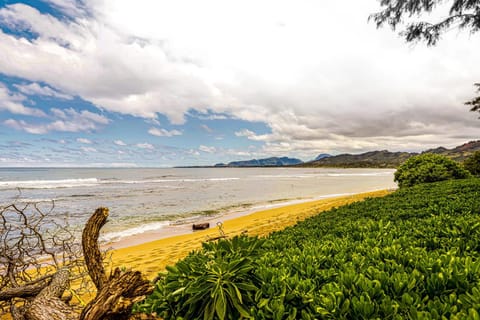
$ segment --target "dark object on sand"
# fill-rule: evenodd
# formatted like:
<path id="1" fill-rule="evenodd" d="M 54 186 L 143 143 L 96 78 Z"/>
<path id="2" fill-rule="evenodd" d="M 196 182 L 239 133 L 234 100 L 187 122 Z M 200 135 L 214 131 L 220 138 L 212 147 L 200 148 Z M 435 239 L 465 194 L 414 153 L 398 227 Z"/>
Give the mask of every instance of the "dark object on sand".
<path id="1" fill-rule="evenodd" d="M 210 225 L 207 221 L 207 223 L 203 223 L 193 224 L 192 226 L 192 230 L 202 230 L 207 229 L 211 226 Z"/>

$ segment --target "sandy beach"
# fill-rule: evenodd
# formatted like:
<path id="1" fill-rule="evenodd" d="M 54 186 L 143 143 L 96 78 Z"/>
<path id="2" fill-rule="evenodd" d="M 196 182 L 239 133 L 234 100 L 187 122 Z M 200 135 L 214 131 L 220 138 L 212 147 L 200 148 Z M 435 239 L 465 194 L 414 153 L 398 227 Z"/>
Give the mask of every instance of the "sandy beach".
<path id="1" fill-rule="evenodd" d="M 130 246 L 126 243 L 120 243 L 119 247 L 127 245 L 127 247 L 112 249 L 111 259 L 113 267 L 125 267 L 141 271 L 149 278 L 154 278 L 158 272 L 163 271 L 167 265 L 171 265 L 192 251 L 201 247 L 201 243 L 220 236 L 219 228 L 215 224 L 211 225 L 211 229 L 193 232 L 188 229 L 182 228 L 176 229 L 179 235 L 171 236 L 157 240 L 153 240 L 151 235 L 146 235 L 147 238 L 134 240 Z M 265 236 L 272 232 L 281 230 L 298 222 L 327 210 L 371 197 L 383 196 L 392 191 L 386 190 L 376 191 L 323 199 L 319 200 L 288 205 L 255 212 L 235 217 L 223 217 L 217 221 L 222 223 L 223 231 L 228 238 L 241 234 Z M 137 242 L 145 242 L 140 244 Z"/>

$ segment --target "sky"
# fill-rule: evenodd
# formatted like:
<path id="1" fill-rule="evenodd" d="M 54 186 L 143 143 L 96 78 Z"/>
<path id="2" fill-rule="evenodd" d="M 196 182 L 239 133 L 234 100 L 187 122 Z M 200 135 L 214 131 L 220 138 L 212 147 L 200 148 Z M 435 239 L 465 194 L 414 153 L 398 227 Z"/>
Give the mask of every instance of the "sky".
<path id="1" fill-rule="evenodd" d="M 319 154 L 359 153 L 373 150 L 420 151 L 437 146 L 452 147 L 480 138 L 480 119 L 463 104 L 477 95 L 473 84 L 480 81 L 480 35 L 454 29 L 449 30 L 435 47 L 408 43 L 389 27 L 378 29 L 367 17 L 381 9 L 377 0 L 265 0 L 261 1 L 189 0 L 62 0 L 26 1 L 0 0 L 0 166 L 110 166 L 117 167 L 144 166 L 209 165 L 221 162 L 275 156 L 291 156 L 307 161 Z"/>

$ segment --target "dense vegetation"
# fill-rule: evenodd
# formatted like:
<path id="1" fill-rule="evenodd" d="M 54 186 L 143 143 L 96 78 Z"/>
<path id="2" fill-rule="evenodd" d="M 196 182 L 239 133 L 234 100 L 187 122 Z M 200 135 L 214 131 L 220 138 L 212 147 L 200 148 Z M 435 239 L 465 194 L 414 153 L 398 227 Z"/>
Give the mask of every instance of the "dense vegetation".
<path id="1" fill-rule="evenodd" d="M 425 153 L 410 158 L 401 165 L 394 174 L 394 180 L 398 183 L 399 187 L 408 187 L 419 184 L 454 179 L 463 179 L 469 177 L 470 173 L 466 170 L 458 163 L 445 156 L 431 153 Z"/>
<path id="2" fill-rule="evenodd" d="M 472 175 L 479 176 L 480 176 L 480 151 L 477 151 L 470 156 L 470 157 L 465 160 L 463 164 L 466 170 L 467 169 Z"/>
<path id="3" fill-rule="evenodd" d="M 400 152 L 390 152 L 386 150 L 382 150 L 380 151 L 374 151 L 358 154 L 342 154 L 333 156 L 325 157 L 301 164 L 296 166 L 303 167 L 326 167 L 349 168 L 395 168 L 397 167 L 411 156 L 416 155 L 416 153 Z"/>
<path id="4" fill-rule="evenodd" d="M 155 311 L 166 319 L 184 318 L 225 319 L 253 318 L 258 319 L 479 319 L 480 301 L 480 179 L 446 181 L 403 188 L 386 197 L 370 199 L 326 212 L 263 239 L 243 237 L 203 245 L 202 251 L 194 252 L 161 275 L 154 293 L 137 308 L 149 312 Z"/>

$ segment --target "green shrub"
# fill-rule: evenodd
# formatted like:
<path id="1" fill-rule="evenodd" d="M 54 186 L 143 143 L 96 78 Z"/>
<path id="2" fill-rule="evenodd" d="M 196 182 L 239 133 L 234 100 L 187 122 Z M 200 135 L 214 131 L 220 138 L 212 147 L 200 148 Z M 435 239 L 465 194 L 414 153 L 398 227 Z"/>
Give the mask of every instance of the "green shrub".
<path id="1" fill-rule="evenodd" d="M 222 240 L 212 243 L 204 243 L 201 251 L 192 253 L 183 260 L 179 261 L 175 266 L 167 266 L 167 273 L 158 275 L 160 279 L 156 284 L 155 292 L 136 307 L 136 311 L 151 313 L 155 312 L 164 319 L 178 319 L 180 315 L 182 319 L 240 319 L 244 317 L 249 317 L 250 312 L 247 306 L 253 303 L 255 294 L 261 285 L 254 272 L 257 265 L 257 258 L 265 240 L 240 236 L 229 240 Z"/>
<path id="2" fill-rule="evenodd" d="M 415 156 L 414 156 L 405 161 L 397 170 L 394 175 L 394 180 L 398 183 L 399 187 L 407 187 L 423 183 L 427 183 L 446 180 L 457 179 L 463 179 L 470 176 L 469 172 L 464 169 L 461 165 L 445 156 L 427 153 Z"/>
<path id="3" fill-rule="evenodd" d="M 469 171 L 472 175 L 479 176 L 480 176 L 480 151 L 477 151 L 474 153 L 468 158 L 464 161 L 464 168 Z"/>
<path id="4" fill-rule="evenodd" d="M 136 307 L 138 311 L 154 312 L 166 320 L 181 319 L 256 319 L 260 320 L 331 319 L 480 319 L 480 179 L 464 179 L 425 184 L 401 189 L 385 197 L 369 199 L 324 212 L 269 236 L 264 240 L 242 237 L 204 245 L 203 250 L 194 252 L 169 270 L 157 284 L 154 293 Z"/>

